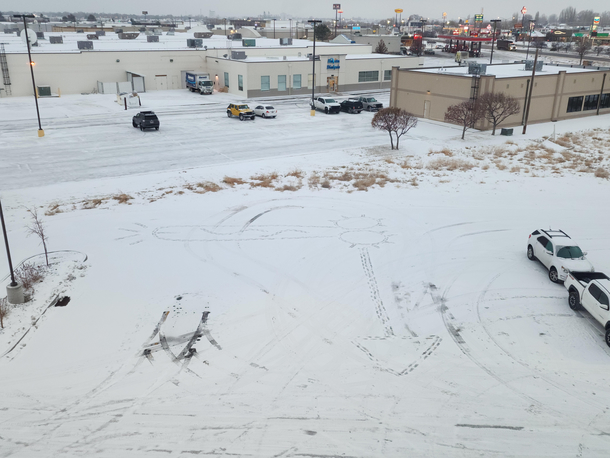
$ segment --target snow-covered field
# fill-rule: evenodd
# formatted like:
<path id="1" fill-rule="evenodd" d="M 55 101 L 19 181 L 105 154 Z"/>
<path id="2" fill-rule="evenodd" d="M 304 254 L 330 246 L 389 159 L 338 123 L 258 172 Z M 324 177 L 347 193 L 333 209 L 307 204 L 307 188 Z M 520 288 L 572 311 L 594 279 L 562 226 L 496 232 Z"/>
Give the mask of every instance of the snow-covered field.
<path id="1" fill-rule="evenodd" d="M 142 94 L 143 108 L 159 113 L 161 130 L 144 132 L 131 128 L 132 111 L 122 111 L 109 95 L 82 95 L 40 100 L 45 137 L 38 139 L 33 99 L 0 99 L 0 189 L 14 262 L 42 262 L 37 238 L 27 236 L 28 208 L 38 208 L 48 233 L 53 265 L 43 281 L 35 285 L 32 300 L 13 309 L 0 333 L 0 457 L 170 457 L 193 456 L 314 457 L 606 457 L 610 433 L 610 350 L 603 341 L 603 328 L 584 311 L 571 312 L 564 287 L 550 282 L 542 265 L 526 260 L 526 236 L 537 227 L 561 228 L 577 239 L 598 271 L 610 271 L 609 198 L 610 134 L 608 116 L 529 126 L 526 134 L 506 138 L 469 130 L 462 142 L 460 128 L 424 120 L 402 140 L 400 151 L 390 151 L 388 135 L 370 128 L 371 113 L 310 116 L 306 98 L 274 99 L 279 118 L 242 122 L 226 117 L 227 93 L 204 97 L 183 90 Z M 48 307 L 56 296 L 71 297 L 66 307 Z M 0 275 L 7 284 L 8 267 L 2 245 Z M 374 93 L 386 105 L 389 93 Z"/>

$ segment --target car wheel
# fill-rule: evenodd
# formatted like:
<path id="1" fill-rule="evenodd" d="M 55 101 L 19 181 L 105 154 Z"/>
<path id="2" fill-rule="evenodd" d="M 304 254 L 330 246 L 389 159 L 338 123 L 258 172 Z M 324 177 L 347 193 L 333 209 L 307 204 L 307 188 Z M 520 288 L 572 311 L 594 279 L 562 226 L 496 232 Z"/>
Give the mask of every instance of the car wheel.
<path id="1" fill-rule="evenodd" d="M 243 121 L 244 119 L 244 115 L 240 113 L 239 117 L 240 121 Z"/>
<path id="2" fill-rule="evenodd" d="M 136 123 L 134 122 L 136 121 L 132 121 L 132 125 L 135 129 L 137 127 Z"/>
<path id="3" fill-rule="evenodd" d="M 570 291 L 568 299 L 568 303 L 570 308 L 575 311 L 578 310 L 579 306 L 580 306 L 579 297 L 578 293 L 575 291 Z"/>
<path id="4" fill-rule="evenodd" d="M 610 328 L 607 328 L 605 334 L 605 340 L 606 344 L 610 347 Z"/>
<path id="5" fill-rule="evenodd" d="M 529 260 L 534 261 L 536 260 L 536 257 L 534 255 L 533 247 L 530 245 L 528 245 L 527 252 L 527 256 Z"/>
<path id="6" fill-rule="evenodd" d="M 230 119 L 232 117 L 232 113 L 229 111 L 227 111 L 227 115 Z"/>
<path id="7" fill-rule="evenodd" d="M 143 131 L 144 131 L 144 128 L 141 124 L 140 126 L 140 130 Z"/>
<path id="8" fill-rule="evenodd" d="M 327 107 L 325 109 L 325 113 L 328 114 L 329 114 L 329 111 Z"/>
<path id="9" fill-rule="evenodd" d="M 159 127 L 155 127 L 155 128 L 158 132 L 159 128 Z"/>
<path id="10" fill-rule="evenodd" d="M 266 118 L 266 116 L 264 112 L 261 116 L 264 118 Z"/>
<path id="11" fill-rule="evenodd" d="M 549 271 L 549 280 L 555 283 L 559 283 L 559 278 L 558 273 L 555 267 L 551 267 Z"/>

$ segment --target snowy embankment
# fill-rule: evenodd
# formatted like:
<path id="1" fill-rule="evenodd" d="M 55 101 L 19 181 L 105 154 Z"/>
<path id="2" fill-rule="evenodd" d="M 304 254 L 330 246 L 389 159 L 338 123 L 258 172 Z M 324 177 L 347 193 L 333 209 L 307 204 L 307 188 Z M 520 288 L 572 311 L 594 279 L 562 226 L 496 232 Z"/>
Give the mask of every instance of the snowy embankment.
<path id="1" fill-rule="evenodd" d="M 8 316 L 0 337 L 0 353 L 21 342 L 1 359 L 0 456 L 185 456 L 194 455 L 352 457 L 603 456 L 607 451 L 610 350 L 603 341 L 603 329 L 587 313 L 570 311 L 564 287 L 549 282 L 544 267 L 525 258 L 527 234 L 539 227 L 561 228 L 577 239 L 598 270 L 610 271 L 609 213 L 599 208 L 608 191 L 610 133 L 605 116 L 554 124 L 528 126 L 528 136 L 503 137 L 470 131 L 462 142 L 460 129 L 424 120 L 391 152 L 386 135 L 370 129 L 371 114 L 310 117 L 304 100 L 282 101 L 278 119 L 240 122 L 224 115 L 226 93 L 209 98 L 169 92 L 145 95 L 146 107 L 160 113 L 161 131 L 143 133 L 130 127 L 131 112 L 119 112 L 106 95 L 43 100 L 48 126 L 44 140 L 35 138 L 35 128 L 2 130 L 2 196 L 15 263 L 41 251 L 37 239 L 26 237 L 27 207 L 39 207 L 48 231 L 50 249 L 79 252 L 56 261 L 51 274 L 34 287 L 33 300 Z M 0 122 L 14 128 L 32 116 L 23 99 Z M 58 295 L 71 297 L 68 306 L 44 309 Z M 67 117 L 79 109 L 83 120 Z"/>

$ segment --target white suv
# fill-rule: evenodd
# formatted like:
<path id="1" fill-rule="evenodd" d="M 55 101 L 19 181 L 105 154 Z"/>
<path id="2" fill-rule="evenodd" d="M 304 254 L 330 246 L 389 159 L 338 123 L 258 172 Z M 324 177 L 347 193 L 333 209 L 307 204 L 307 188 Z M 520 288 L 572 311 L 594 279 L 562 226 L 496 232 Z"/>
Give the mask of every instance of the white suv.
<path id="1" fill-rule="evenodd" d="M 564 281 L 570 271 L 587 272 L 594 272 L 595 270 L 591 263 L 585 258 L 586 252 L 583 252 L 579 247 L 566 233 L 561 230 L 544 230 L 540 229 L 535 231 L 529 236 L 527 248 L 527 258 L 533 261 L 538 259 L 549 271 L 549 279 L 556 283 Z"/>

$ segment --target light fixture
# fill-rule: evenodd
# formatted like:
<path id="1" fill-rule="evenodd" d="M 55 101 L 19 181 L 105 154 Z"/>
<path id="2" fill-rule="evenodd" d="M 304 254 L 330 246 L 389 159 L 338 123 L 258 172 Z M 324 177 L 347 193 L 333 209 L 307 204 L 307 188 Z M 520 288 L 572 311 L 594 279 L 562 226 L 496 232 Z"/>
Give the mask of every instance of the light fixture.
<path id="1" fill-rule="evenodd" d="M 119 63 L 120 61 L 120 59 L 116 59 L 116 62 Z"/>

